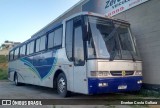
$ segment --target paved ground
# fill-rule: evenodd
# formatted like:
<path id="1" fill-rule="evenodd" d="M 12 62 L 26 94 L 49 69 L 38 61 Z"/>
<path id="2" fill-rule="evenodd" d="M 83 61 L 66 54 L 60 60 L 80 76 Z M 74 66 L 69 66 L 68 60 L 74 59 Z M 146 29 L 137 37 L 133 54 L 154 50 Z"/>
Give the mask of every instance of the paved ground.
<path id="1" fill-rule="evenodd" d="M 41 87 L 37 86 L 30 85 L 20 86 L 15 86 L 13 82 L 5 81 L 0 81 L 0 99 L 62 99 L 56 92 L 56 90 L 48 88 Z M 111 94 L 88 96 L 80 94 L 73 94 L 71 98 L 70 96 L 70 99 L 88 99 L 88 98 L 92 99 L 96 99 L 100 98 L 105 99 L 133 99 L 144 98 L 142 97 L 138 97 L 135 95 L 128 94 L 124 94 L 120 93 L 122 94 Z M 93 105 L 95 106 L 76 106 L 78 108 L 116 108 L 114 107 L 123 108 L 127 107 L 134 108 L 138 108 L 138 106 L 119 106 L 97 106 Z M 50 108 L 75 108 L 75 106 L 43 106 L 43 107 Z M 7 108 L 9 107 L 0 106 L 0 108 Z M 19 108 L 22 106 L 17 107 L 17 106 L 14 108 Z M 38 108 L 34 106 L 33 106 L 32 108 Z M 147 107 L 149 106 L 145 106 L 143 107 Z M 40 108 L 42 108 L 41 107 L 37 107 Z M 10 107 L 13 108 L 15 107 Z M 27 108 L 27 106 L 25 107 Z"/>
<path id="2" fill-rule="evenodd" d="M 15 85 L 13 82 L 7 81 L 0 81 L 0 98 L 6 99 L 10 98 L 11 99 L 62 99 L 62 97 L 60 97 L 57 93 L 55 89 L 48 88 L 37 86 L 32 85 L 16 86 Z M 120 93 L 118 94 L 108 94 L 98 95 L 90 96 L 79 94 L 72 94 L 72 96 L 68 99 L 80 99 L 78 98 L 82 99 L 91 98 L 91 99 L 95 98 L 95 99 L 99 98 L 106 99 L 116 99 L 114 98 L 119 99 L 124 98 L 124 99 L 128 98 L 126 99 L 134 98 L 132 99 L 139 98 L 134 95 L 124 94 Z"/>

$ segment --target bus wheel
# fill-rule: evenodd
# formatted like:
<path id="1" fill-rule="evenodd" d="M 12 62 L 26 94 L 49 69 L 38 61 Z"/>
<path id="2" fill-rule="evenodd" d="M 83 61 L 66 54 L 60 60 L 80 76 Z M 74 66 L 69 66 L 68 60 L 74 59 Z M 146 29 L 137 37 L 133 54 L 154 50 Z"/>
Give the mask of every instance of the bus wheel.
<path id="1" fill-rule="evenodd" d="M 19 86 L 20 84 L 18 81 L 18 75 L 16 73 L 15 76 L 14 81 L 16 86 Z"/>
<path id="2" fill-rule="evenodd" d="M 67 80 L 64 74 L 62 73 L 61 72 L 58 76 L 57 81 L 57 91 L 60 96 L 65 97 L 69 96 L 69 91 L 67 91 Z"/>

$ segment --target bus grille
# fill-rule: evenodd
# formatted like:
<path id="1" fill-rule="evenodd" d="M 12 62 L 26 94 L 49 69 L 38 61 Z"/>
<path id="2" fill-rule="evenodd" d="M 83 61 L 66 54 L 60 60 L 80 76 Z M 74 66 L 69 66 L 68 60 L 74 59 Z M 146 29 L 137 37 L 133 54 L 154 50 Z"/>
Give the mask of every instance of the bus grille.
<path id="1" fill-rule="evenodd" d="M 123 75 L 123 72 L 121 71 L 110 71 L 111 75 L 113 76 L 127 76 L 135 74 L 134 73 L 134 71 L 125 71 L 125 75 Z"/>

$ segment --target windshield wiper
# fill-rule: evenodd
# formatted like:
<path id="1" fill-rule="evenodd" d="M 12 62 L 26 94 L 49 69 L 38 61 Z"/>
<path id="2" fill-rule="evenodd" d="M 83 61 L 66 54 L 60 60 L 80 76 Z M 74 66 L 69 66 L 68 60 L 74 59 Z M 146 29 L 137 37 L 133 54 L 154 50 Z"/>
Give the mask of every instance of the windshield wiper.
<path id="1" fill-rule="evenodd" d="M 135 59 L 133 54 L 129 49 L 128 44 L 127 46 L 125 42 L 124 46 L 125 45 L 131 56 L 133 61 L 136 61 L 136 59 Z M 128 43 L 129 45 L 129 42 Z"/>
<path id="2" fill-rule="evenodd" d="M 117 51 L 114 51 L 113 55 L 112 53 L 110 59 L 108 60 L 113 61 L 114 60 L 117 54 Z"/>
<path id="3" fill-rule="evenodd" d="M 117 33 L 117 29 L 121 26 L 119 24 L 116 28 L 115 26 L 114 29 L 110 34 L 108 40 L 112 38 L 114 38 L 115 43 L 112 50 L 113 51 L 115 52 L 112 54 L 111 53 L 110 61 L 113 61 L 115 58 L 117 54 L 117 50 L 118 51 L 116 47 L 117 42 L 116 39 L 117 35 L 114 35 Z"/>
<path id="4" fill-rule="evenodd" d="M 117 47 L 117 42 L 115 37 L 117 36 L 114 36 L 114 40 L 112 41 L 114 41 L 114 45 L 112 49 L 112 54 L 111 52 L 110 56 L 111 54 L 110 61 L 113 61 L 115 58 L 117 54 L 117 50 L 118 52 Z"/>
<path id="5" fill-rule="evenodd" d="M 132 56 L 132 60 L 135 61 L 137 60 L 135 59 L 133 53 L 129 50 L 128 50 L 131 56 Z"/>

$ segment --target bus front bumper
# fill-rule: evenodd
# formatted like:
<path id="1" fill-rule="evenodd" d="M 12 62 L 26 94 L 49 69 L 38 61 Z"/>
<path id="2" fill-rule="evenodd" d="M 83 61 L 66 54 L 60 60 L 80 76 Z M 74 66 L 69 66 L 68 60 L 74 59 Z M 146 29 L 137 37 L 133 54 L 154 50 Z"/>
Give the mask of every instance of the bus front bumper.
<path id="1" fill-rule="evenodd" d="M 130 77 L 126 77 L 112 78 L 88 78 L 88 90 L 89 94 L 94 94 L 109 93 L 127 92 L 128 91 L 137 91 L 141 89 L 142 83 L 142 76 L 134 76 Z"/>

